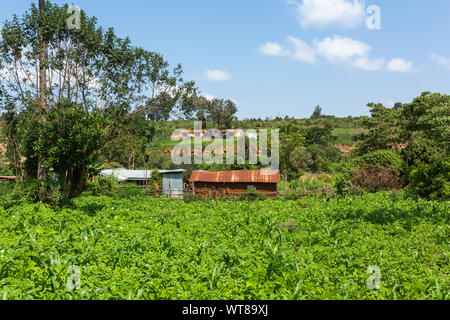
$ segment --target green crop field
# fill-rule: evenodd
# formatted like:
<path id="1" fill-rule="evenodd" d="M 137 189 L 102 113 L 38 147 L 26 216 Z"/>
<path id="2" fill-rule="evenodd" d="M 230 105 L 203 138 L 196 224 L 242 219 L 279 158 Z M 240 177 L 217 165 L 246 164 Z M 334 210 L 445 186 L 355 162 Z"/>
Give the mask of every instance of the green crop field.
<path id="1" fill-rule="evenodd" d="M 7 209 L 0 208 L 0 297 L 7 299 L 450 299 L 450 282 L 449 203 L 407 200 L 391 192 L 343 199 L 310 198 L 297 201 L 272 200 L 249 202 L 183 202 L 167 199 L 87 197 L 76 198 L 70 206 L 60 209 L 53 209 L 42 204 L 21 205 Z M 381 285 L 380 290 L 368 290 L 369 266 L 380 267 Z"/>

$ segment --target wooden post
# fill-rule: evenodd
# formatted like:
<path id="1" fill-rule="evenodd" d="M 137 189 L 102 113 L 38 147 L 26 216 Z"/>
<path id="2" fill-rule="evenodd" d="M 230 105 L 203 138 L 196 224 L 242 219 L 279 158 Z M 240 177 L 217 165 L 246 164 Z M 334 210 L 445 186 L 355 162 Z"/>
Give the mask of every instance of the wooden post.
<path id="1" fill-rule="evenodd" d="M 288 181 L 287 168 L 285 165 L 284 172 L 284 187 L 285 195 L 287 195 L 288 191 Z"/>

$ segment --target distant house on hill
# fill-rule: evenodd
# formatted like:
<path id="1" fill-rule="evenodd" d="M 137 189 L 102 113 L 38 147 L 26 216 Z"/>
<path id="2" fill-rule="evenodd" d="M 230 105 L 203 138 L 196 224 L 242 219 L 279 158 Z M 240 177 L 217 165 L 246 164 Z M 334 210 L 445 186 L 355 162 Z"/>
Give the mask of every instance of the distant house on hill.
<path id="1" fill-rule="evenodd" d="M 280 175 L 279 170 L 263 170 L 222 171 L 218 172 L 193 171 L 189 181 L 193 187 L 194 193 L 202 195 L 213 195 L 218 196 L 226 194 L 231 195 L 240 196 L 250 191 L 254 191 L 258 193 L 264 194 L 268 197 L 273 197 L 277 195 L 277 185 L 280 181 Z"/>
<path id="2" fill-rule="evenodd" d="M 213 138 L 213 131 L 209 130 L 187 130 L 181 129 L 172 135 L 172 138 L 182 140 L 180 139 L 187 138 L 205 138 L 209 139 Z M 219 130 L 223 139 L 230 138 L 239 138 L 243 136 L 244 135 L 244 131 L 240 129 L 229 129 L 227 130 Z M 218 138 L 220 137 L 215 137 Z"/>
<path id="3" fill-rule="evenodd" d="M 148 185 L 152 177 L 152 170 L 138 170 L 116 169 L 108 169 L 100 172 L 101 176 L 113 177 L 122 182 L 134 183 L 139 186 L 144 186 Z M 162 176 L 163 184 L 163 194 L 169 197 L 183 199 L 183 175 L 184 169 L 179 169 L 177 170 L 159 170 L 159 172 Z"/>

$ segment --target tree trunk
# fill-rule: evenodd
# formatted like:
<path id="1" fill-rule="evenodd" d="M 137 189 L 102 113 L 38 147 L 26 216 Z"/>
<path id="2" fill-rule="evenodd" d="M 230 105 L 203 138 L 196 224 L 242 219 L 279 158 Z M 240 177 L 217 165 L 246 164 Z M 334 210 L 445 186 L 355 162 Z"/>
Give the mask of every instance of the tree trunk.
<path id="1" fill-rule="evenodd" d="M 288 193 L 288 178 L 287 169 L 285 166 L 284 171 L 284 189 L 286 196 Z"/>
<path id="2" fill-rule="evenodd" d="M 45 124 L 46 120 L 45 114 L 47 110 L 46 99 L 46 72 L 47 50 L 47 45 L 45 41 L 41 29 L 39 32 L 39 106 L 40 122 Z M 46 179 L 47 174 L 46 170 L 43 166 L 44 159 L 42 155 L 40 155 L 38 160 L 37 177 L 38 179 L 42 180 Z M 41 17 L 45 11 L 45 0 L 39 0 L 39 9 Z M 40 26 L 41 28 L 44 26 Z"/>
<path id="3" fill-rule="evenodd" d="M 86 184 L 86 166 L 87 165 L 83 164 L 77 167 L 73 168 L 72 167 L 69 185 L 70 192 L 69 195 L 71 198 L 79 195 L 84 191 Z"/>

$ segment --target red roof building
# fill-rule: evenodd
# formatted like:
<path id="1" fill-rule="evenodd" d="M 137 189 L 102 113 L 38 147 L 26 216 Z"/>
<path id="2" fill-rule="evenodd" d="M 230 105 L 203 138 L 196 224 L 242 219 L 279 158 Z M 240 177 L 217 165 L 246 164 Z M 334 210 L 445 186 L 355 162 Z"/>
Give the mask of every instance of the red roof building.
<path id="1" fill-rule="evenodd" d="M 250 191 L 254 191 L 258 193 L 264 194 L 268 197 L 273 197 L 277 195 L 277 185 L 280 181 L 280 175 L 279 170 L 274 170 L 262 169 L 260 170 L 224 171 L 214 172 L 196 171 L 192 172 L 189 182 L 191 183 L 195 194 L 200 194 L 213 197 L 214 196 L 229 195 L 240 196 Z"/>

